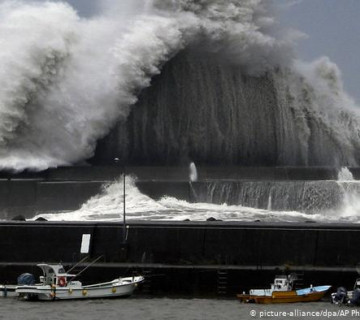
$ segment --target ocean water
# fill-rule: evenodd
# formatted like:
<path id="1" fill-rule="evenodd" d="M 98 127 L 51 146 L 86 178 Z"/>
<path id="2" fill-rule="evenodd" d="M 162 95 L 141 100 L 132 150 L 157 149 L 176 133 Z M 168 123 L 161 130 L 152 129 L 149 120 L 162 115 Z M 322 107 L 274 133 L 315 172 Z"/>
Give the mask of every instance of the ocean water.
<path id="1" fill-rule="evenodd" d="M 158 298 L 132 298 L 123 299 L 94 300 L 72 301 L 38 302 L 29 302 L 19 301 L 14 298 L 5 298 L 0 300 L 0 319 L 49 320 L 79 319 L 94 320 L 120 319 L 173 320 L 177 319 L 182 320 L 234 320 L 263 319 L 327 319 L 331 318 L 344 319 L 358 319 L 360 315 L 360 309 L 352 308 L 340 308 L 328 302 L 302 303 L 292 304 L 266 305 L 244 304 L 238 302 L 235 298 L 226 300 L 212 299 L 180 299 Z"/>

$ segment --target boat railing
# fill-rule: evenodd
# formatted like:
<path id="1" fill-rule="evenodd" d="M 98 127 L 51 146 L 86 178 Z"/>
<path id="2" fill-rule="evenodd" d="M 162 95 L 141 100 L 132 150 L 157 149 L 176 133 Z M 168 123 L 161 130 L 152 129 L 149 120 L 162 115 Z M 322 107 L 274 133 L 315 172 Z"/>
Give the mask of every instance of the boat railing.
<path id="1" fill-rule="evenodd" d="M 107 282 L 100 283 L 91 285 L 87 285 L 83 287 L 85 288 L 93 288 L 107 286 L 112 286 L 118 283 L 119 282 L 118 279 L 117 279 Z"/>

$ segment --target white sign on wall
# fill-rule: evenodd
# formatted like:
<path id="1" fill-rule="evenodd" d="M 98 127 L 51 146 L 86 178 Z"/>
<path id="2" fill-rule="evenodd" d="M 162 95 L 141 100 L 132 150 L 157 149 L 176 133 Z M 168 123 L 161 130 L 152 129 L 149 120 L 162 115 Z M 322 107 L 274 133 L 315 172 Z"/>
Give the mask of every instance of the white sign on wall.
<path id="1" fill-rule="evenodd" d="M 84 254 L 88 254 L 89 252 L 90 246 L 91 234 L 83 234 L 82 237 L 82 239 L 80 253 Z"/>

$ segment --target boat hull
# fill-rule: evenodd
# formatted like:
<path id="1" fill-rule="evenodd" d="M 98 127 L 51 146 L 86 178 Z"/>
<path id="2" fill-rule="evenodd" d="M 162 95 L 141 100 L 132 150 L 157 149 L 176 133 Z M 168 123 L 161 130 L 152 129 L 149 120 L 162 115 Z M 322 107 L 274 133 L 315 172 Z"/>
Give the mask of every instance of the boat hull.
<path id="1" fill-rule="evenodd" d="M 118 284 L 114 284 L 111 282 L 99 285 L 82 286 L 80 287 L 71 285 L 64 287 L 55 286 L 55 287 L 41 285 L 39 286 L 36 285 L 32 286 L 26 285 L 17 287 L 16 291 L 20 298 L 27 300 L 42 300 L 46 301 L 59 300 L 87 299 L 104 298 L 115 298 L 124 297 L 132 295 L 137 285 L 143 280 L 142 276 L 130 283 L 124 284 L 125 283 Z"/>
<path id="2" fill-rule="evenodd" d="M 241 302 L 252 303 L 264 304 L 285 303 L 310 302 L 318 301 L 323 298 L 330 286 L 325 286 L 321 291 L 315 291 L 317 290 L 311 291 L 309 290 L 302 294 L 299 294 L 299 291 L 275 291 L 270 295 L 258 295 L 240 294 L 236 295 Z"/>

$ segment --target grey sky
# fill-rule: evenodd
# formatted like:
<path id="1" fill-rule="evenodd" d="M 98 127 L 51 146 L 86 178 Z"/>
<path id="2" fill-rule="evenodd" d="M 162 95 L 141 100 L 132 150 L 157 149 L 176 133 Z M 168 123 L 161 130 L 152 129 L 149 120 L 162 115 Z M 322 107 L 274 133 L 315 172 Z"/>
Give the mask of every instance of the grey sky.
<path id="1" fill-rule="evenodd" d="M 338 65 L 343 74 L 344 86 L 347 92 L 360 104 L 360 92 L 359 88 L 360 78 L 360 65 L 359 61 L 360 51 L 360 0 L 272 0 L 288 8 L 281 11 L 280 22 L 283 25 L 288 26 L 303 32 L 308 35 L 308 38 L 300 41 L 297 48 L 298 55 L 302 60 L 311 61 L 321 56 L 327 56 Z M 93 14 L 97 8 L 98 0 L 66 0 L 83 16 L 88 16 Z"/>
<path id="2" fill-rule="evenodd" d="M 299 42 L 297 51 L 300 58 L 307 61 L 310 61 L 321 56 L 327 56 L 338 65 L 343 74 L 344 86 L 347 92 L 360 104 L 360 92 L 359 88 L 360 80 L 360 64 L 359 60 L 360 54 L 360 0 L 304 0 L 300 1 L 294 1 L 295 4 L 284 11 L 281 16 L 281 23 L 290 26 L 307 34 L 308 38 Z M 275 0 L 281 2 L 289 0 Z"/>
<path id="3" fill-rule="evenodd" d="M 53 0 L 51 1 L 58 2 L 66 2 L 70 4 L 73 8 L 77 10 L 80 16 L 84 16 L 87 17 L 92 15 L 96 12 L 97 8 L 96 2 L 97 4 L 98 0 Z M 41 0 L 44 1 L 46 0 Z"/>

